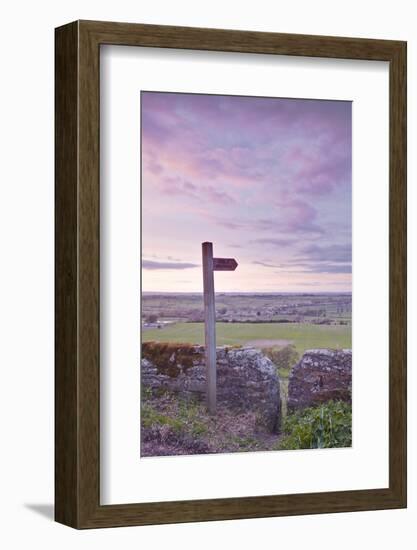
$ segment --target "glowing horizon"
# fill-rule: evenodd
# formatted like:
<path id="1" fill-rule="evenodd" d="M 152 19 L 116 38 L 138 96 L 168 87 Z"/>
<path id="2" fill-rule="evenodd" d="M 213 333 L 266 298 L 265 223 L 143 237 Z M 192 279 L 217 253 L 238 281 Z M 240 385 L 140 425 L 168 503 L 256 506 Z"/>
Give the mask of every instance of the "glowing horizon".
<path id="1" fill-rule="evenodd" d="M 142 289 L 148 292 L 202 292 L 201 257 L 201 242 L 213 241 L 215 257 L 235 257 L 240 265 L 235 272 L 216 272 L 216 292 L 351 292 L 351 103 L 342 101 L 305 100 L 148 92 L 141 92 L 142 129 Z"/>

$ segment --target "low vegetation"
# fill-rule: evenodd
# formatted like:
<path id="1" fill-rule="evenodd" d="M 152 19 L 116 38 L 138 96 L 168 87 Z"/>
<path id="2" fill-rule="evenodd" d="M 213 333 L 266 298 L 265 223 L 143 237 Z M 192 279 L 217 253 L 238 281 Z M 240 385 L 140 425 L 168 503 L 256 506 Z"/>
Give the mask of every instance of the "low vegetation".
<path id="1" fill-rule="evenodd" d="M 289 450 L 350 447 L 352 443 L 351 430 L 352 413 L 350 404 L 342 402 L 331 402 L 292 413 L 284 418 L 280 434 L 273 434 L 260 430 L 256 416 L 252 413 L 238 415 L 227 409 L 220 407 L 215 417 L 207 413 L 204 403 L 184 400 L 169 392 L 154 394 L 148 390 L 143 396 L 141 410 L 141 456 L 185 455 L 280 450 Z"/>
<path id="2" fill-rule="evenodd" d="M 287 413 L 288 390 L 289 380 L 289 376 L 292 368 L 299 360 L 300 356 L 294 345 L 290 344 L 283 347 L 276 346 L 264 348 L 262 350 L 265 355 L 270 358 L 273 363 L 275 364 L 280 381 L 281 411 L 282 416 L 285 417 Z"/>
<path id="3" fill-rule="evenodd" d="M 313 407 L 292 413 L 285 418 L 283 422 L 283 436 L 276 447 L 280 450 L 299 449 L 332 448 L 350 447 L 352 443 L 352 433 L 351 429 L 352 417 L 351 405 L 340 401 L 336 402 L 329 402 L 317 407 Z"/>
<path id="4" fill-rule="evenodd" d="M 166 391 L 153 392 L 148 389 L 142 393 L 141 412 L 141 456 L 166 456 L 184 454 L 188 455 L 197 454 L 227 453 L 234 452 L 271 450 L 277 442 L 277 435 L 269 433 L 260 425 L 257 415 L 251 411 L 237 413 L 219 404 L 216 416 L 209 416 L 204 402 L 183 399 L 176 394 Z"/>
<path id="5" fill-rule="evenodd" d="M 288 378 L 291 369 L 299 360 L 300 356 L 293 344 L 290 344 L 282 347 L 278 346 L 268 347 L 262 349 L 263 353 L 275 364 L 278 370 L 279 375 L 284 378 Z"/>

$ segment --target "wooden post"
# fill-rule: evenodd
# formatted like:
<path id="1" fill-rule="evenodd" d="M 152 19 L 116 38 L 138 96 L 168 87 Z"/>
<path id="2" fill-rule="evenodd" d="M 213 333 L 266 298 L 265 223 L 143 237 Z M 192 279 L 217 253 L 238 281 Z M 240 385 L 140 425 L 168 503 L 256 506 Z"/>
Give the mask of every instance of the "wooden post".
<path id="1" fill-rule="evenodd" d="M 217 376 L 216 363 L 216 333 L 214 275 L 214 271 L 234 271 L 238 265 L 234 258 L 213 258 L 213 246 L 211 242 L 203 242 L 202 247 L 203 281 L 204 299 L 205 323 L 205 350 L 206 372 L 206 389 L 207 407 L 210 414 L 214 415 L 216 411 L 217 398 L 216 393 Z"/>
<path id="2" fill-rule="evenodd" d="M 215 304 L 213 265 L 213 246 L 211 242 L 203 242 L 202 247 L 203 281 L 204 297 L 205 325 L 205 354 L 206 368 L 207 390 L 207 406 L 210 414 L 216 414 L 216 347 Z"/>

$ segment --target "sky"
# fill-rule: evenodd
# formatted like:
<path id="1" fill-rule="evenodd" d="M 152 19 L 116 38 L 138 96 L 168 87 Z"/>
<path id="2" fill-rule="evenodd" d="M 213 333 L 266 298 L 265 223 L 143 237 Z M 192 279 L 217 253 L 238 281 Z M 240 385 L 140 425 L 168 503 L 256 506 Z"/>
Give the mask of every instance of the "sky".
<path id="1" fill-rule="evenodd" d="M 234 257 L 239 265 L 235 272 L 215 272 L 215 292 L 351 292 L 351 102 L 150 92 L 141 92 L 142 280 L 142 290 L 157 292 L 202 292 L 201 242 L 212 241 L 215 257 Z"/>

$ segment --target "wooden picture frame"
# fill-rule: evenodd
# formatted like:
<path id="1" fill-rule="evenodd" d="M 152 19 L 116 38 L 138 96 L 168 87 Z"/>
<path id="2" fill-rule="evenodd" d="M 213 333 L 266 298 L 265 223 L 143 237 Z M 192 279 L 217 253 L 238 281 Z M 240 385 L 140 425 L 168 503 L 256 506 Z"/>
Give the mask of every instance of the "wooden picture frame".
<path id="1" fill-rule="evenodd" d="M 55 445 L 55 520 L 75 528 L 90 528 L 263 517 L 398 508 L 406 507 L 406 42 L 394 41 L 148 25 L 85 21 L 77 21 L 56 29 L 56 220 Z M 389 488 L 378 489 L 185 501 L 114 505 L 100 505 L 99 489 L 100 402 L 99 305 L 99 200 L 99 66 L 100 46 L 106 44 L 281 55 L 389 61 L 389 207 Z"/>

